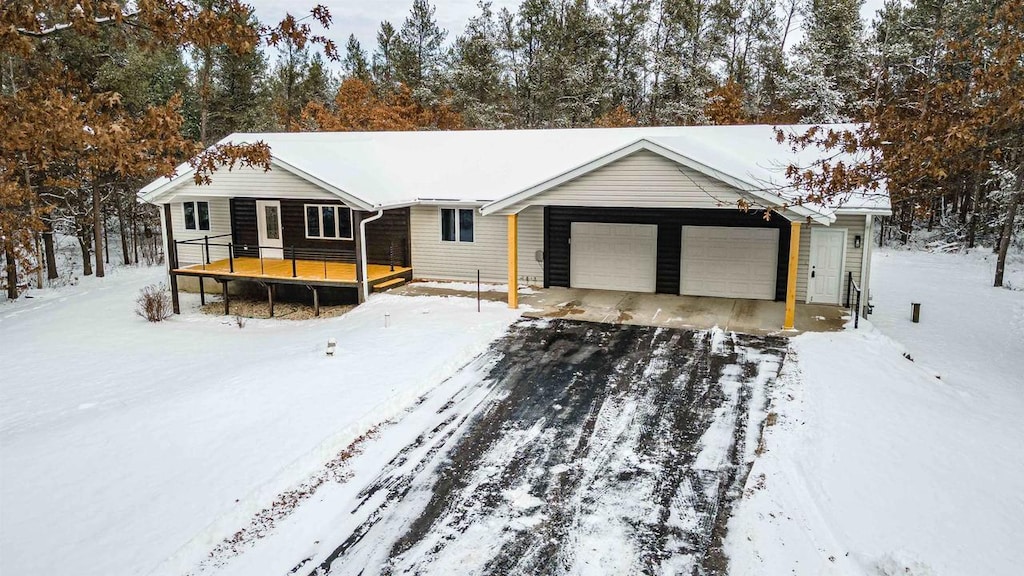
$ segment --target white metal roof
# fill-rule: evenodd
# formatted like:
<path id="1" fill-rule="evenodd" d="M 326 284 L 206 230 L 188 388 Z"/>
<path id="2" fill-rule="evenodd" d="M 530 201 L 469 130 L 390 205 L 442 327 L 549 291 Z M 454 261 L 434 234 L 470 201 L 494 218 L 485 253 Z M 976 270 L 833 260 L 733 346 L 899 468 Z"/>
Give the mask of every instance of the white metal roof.
<path id="1" fill-rule="evenodd" d="M 794 153 L 788 145 L 777 143 L 773 126 L 763 125 L 588 129 L 469 131 L 378 132 L 237 133 L 222 142 L 251 143 L 262 141 L 268 144 L 278 167 L 293 171 L 307 179 L 319 181 L 332 191 L 365 209 L 440 202 L 498 203 L 641 142 L 689 160 L 690 166 L 704 167 L 710 176 L 721 178 L 742 189 L 785 200 L 794 196 L 783 173 L 788 164 L 808 165 L 821 153 L 815 149 Z M 174 178 L 160 178 L 139 191 L 143 199 L 154 203 L 180 183 L 192 181 L 192 170 L 185 164 Z M 888 196 L 882 192 L 870 196 L 856 195 L 844 201 L 844 211 L 889 211 Z M 807 206 L 807 210 L 826 215 L 838 207 Z M 794 133 L 806 130 L 806 126 L 784 127 Z"/>

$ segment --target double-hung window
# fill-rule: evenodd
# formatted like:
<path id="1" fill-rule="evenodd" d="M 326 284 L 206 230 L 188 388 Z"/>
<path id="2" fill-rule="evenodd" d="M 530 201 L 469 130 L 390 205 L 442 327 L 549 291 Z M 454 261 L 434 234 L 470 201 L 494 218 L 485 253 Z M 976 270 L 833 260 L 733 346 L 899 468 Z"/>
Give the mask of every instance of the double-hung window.
<path id="1" fill-rule="evenodd" d="M 440 208 L 441 220 L 441 237 L 442 241 L 451 242 L 474 242 L 474 209 L 456 208 Z"/>
<path id="2" fill-rule="evenodd" d="M 305 204 L 306 238 L 315 239 L 342 240 L 353 240 L 353 228 L 351 211 L 348 207 L 336 205 Z"/>
<path id="3" fill-rule="evenodd" d="M 204 201 L 195 201 L 193 202 L 183 202 L 185 229 L 190 230 L 210 231 L 210 218 L 209 203 Z"/>

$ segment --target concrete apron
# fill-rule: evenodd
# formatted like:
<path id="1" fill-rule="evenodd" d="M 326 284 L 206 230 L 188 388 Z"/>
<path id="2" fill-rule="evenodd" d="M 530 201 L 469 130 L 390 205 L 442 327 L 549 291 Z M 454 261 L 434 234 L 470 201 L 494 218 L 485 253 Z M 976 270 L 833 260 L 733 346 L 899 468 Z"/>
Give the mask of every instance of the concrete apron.
<path id="1" fill-rule="evenodd" d="M 841 331 L 849 311 L 837 306 L 805 304 L 797 304 L 795 322 L 796 333 L 781 331 L 785 310 L 785 303 L 772 301 L 635 293 L 614 291 L 552 288 L 521 296 L 520 302 L 531 309 L 523 311 L 525 316 L 542 318 L 552 317 L 611 323 L 694 329 L 707 329 L 715 326 L 728 331 L 762 335 L 772 334 L 785 335 L 808 331 Z"/>
<path id="2" fill-rule="evenodd" d="M 795 332 L 785 332 L 781 330 L 784 319 L 785 303 L 772 301 L 637 293 L 630 292 L 566 288 L 532 289 L 521 291 L 520 303 L 524 316 L 538 318 L 558 318 L 607 323 L 693 329 L 707 329 L 716 326 L 728 331 L 760 335 L 794 335 L 801 332 L 824 332 L 841 330 L 850 312 L 839 306 L 812 304 L 796 304 Z M 476 293 L 432 287 L 419 287 L 415 282 L 394 291 L 409 295 L 430 295 L 476 297 Z M 506 292 L 489 291 L 481 294 L 482 299 L 494 301 L 506 301 Z"/>

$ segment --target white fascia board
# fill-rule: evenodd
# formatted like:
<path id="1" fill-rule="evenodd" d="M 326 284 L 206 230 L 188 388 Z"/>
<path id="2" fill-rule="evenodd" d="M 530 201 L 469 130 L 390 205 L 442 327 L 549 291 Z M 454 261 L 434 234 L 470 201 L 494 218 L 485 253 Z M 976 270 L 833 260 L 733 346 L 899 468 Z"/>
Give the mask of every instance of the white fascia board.
<path id="1" fill-rule="evenodd" d="M 481 207 L 487 204 L 487 201 L 473 200 L 445 199 L 419 199 L 413 204 L 427 206 L 453 206 L 476 207 Z"/>
<path id="2" fill-rule="evenodd" d="M 892 216 L 893 213 L 891 208 L 858 208 L 855 207 L 851 208 L 837 208 L 834 213 L 841 215 L 859 215 L 882 216 Z"/>
<path id="3" fill-rule="evenodd" d="M 719 171 L 646 139 L 640 139 L 635 142 L 524 190 L 501 199 L 485 204 L 481 209 L 482 215 L 488 215 L 508 208 L 552 188 L 616 161 L 641 150 L 650 151 L 682 165 L 724 182 L 744 192 L 749 193 L 776 206 L 785 206 L 789 210 L 803 217 L 808 217 L 822 224 L 829 224 L 834 218 L 803 206 L 787 205 L 784 198 L 765 192 L 749 182 Z"/>

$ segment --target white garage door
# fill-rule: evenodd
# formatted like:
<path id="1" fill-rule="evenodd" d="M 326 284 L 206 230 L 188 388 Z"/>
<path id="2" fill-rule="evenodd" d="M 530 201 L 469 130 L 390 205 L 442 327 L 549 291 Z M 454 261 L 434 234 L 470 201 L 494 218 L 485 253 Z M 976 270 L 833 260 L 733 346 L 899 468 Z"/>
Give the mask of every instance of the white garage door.
<path id="1" fill-rule="evenodd" d="M 657 225 L 644 225 L 609 223 L 589 223 L 573 222 L 571 226 L 570 267 L 570 287 L 643 292 L 656 292 Z"/>
<path id="2" fill-rule="evenodd" d="M 774 300 L 775 296 L 779 234 L 776 229 L 699 226 L 682 226 L 681 294 L 688 295 Z"/>

